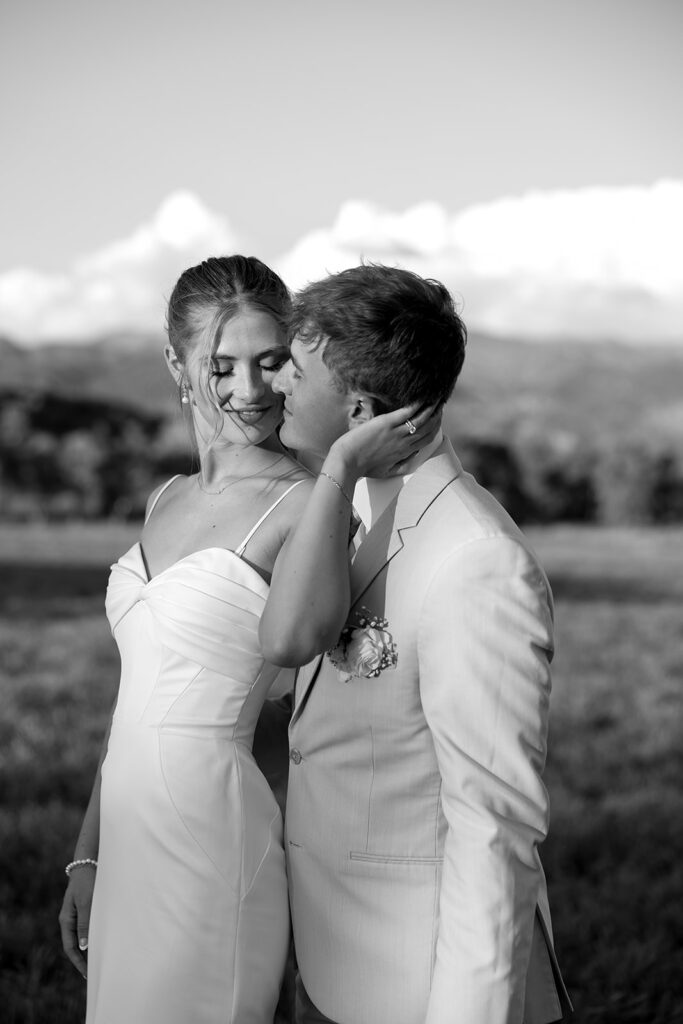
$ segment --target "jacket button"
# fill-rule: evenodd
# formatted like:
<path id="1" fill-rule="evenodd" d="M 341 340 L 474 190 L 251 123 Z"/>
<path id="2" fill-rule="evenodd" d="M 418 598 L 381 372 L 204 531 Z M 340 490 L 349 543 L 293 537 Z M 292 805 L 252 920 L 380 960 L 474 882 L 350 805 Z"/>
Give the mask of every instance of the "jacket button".
<path id="1" fill-rule="evenodd" d="M 292 748 L 289 755 L 291 761 L 298 766 L 302 760 L 302 756 L 299 750 L 295 748 Z"/>

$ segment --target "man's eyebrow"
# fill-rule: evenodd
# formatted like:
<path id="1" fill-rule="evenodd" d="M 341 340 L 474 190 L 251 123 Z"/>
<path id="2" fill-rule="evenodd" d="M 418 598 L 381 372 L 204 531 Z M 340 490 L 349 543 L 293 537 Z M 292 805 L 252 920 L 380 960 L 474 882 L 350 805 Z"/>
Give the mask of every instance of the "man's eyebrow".
<path id="1" fill-rule="evenodd" d="M 303 372 L 300 364 L 295 357 L 293 353 L 290 348 L 289 354 L 289 358 L 294 366 L 299 373 Z"/>

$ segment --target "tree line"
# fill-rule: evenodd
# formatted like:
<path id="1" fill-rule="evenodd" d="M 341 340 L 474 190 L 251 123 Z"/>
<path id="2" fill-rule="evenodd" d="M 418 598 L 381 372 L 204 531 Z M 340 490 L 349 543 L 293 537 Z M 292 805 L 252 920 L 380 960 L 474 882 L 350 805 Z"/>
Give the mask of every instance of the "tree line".
<path id="1" fill-rule="evenodd" d="M 0 395 L 0 520 L 135 519 L 143 516 L 147 496 L 157 484 L 174 473 L 193 471 L 191 444 L 180 420 L 109 402 L 11 390 Z M 568 521 L 617 525 L 683 522 L 683 446 L 671 435 L 603 434 L 590 441 L 567 431 L 528 421 L 503 435 L 480 430 L 470 434 L 446 412 L 445 427 L 466 469 L 497 496 L 518 523 L 544 523 Z"/>

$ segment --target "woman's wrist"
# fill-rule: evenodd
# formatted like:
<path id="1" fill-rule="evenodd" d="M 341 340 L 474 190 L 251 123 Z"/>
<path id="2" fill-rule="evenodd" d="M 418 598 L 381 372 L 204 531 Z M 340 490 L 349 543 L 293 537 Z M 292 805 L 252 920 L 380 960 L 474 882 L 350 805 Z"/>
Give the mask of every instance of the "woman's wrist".
<path id="1" fill-rule="evenodd" d="M 346 491 L 342 483 L 332 474 L 327 472 L 322 468 L 319 473 L 319 477 L 327 479 L 338 491 L 343 497 L 348 505 L 352 507 L 353 503 L 351 495 Z"/>
<path id="2" fill-rule="evenodd" d="M 98 836 L 90 834 L 88 837 L 81 836 L 75 847 L 73 855 L 73 860 L 96 860 L 98 856 Z"/>
<path id="3" fill-rule="evenodd" d="M 69 877 L 74 870 L 89 867 L 97 868 L 98 864 L 97 860 L 93 858 L 80 858 L 75 859 L 65 866 L 65 874 Z"/>
<path id="4" fill-rule="evenodd" d="M 348 493 L 352 494 L 356 484 L 361 474 L 357 459 L 351 446 L 344 442 L 347 435 L 342 435 L 332 445 L 319 471 L 325 472 L 335 477 Z"/>

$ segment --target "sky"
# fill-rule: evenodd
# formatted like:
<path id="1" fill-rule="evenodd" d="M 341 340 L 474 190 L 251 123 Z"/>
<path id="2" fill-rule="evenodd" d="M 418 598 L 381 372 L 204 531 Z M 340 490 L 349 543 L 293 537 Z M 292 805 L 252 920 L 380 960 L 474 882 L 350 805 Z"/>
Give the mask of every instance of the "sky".
<path id="1" fill-rule="evenodd" d="M 258 255 L 281 271 L 292 288 L 366 255 L 442 276 L 480 327 L 496 331 L 561 333 L 580 299 L 575 331 L 639 337 L 646 331 L 683 342 L 683 133 L 683 5 L 677 0 L 492 0 L 464 3 L 457 0 L 298 0 L 246 3 L 233 0 L 34 1 L 3 6 L 0 15 L 0 122 L 2 133 L 0 208 L 0 330 L 25 341 L 114 329 L 118 324 L 149 326 L 164 313 L 162 297 L 183 267 L 224 246 Z"/>

